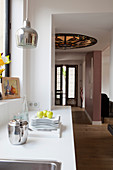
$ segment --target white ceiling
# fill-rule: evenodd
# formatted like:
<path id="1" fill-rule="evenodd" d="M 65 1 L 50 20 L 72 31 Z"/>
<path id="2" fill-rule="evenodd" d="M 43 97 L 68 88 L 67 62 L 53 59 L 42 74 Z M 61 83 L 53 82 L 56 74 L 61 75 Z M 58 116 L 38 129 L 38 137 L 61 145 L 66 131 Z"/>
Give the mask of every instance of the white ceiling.
<path id="1" fill-rule="evenodd" d="M 111 31 L 113 28 L 113 13 L 79 13 L 81 14 L 78 13 L 74 14 L 55 14 L 53 15 L 53 19 L 56 33 L 76 33 L 83 34 L 96 38 L 98 42 L 94 46 L 83 48 L 77 49 L 65 50 L 67 52 L 71 51 L 76 52 L 85 52 L 98 50 L 102 50 L 102 51 L 107 48 L 110 44 L 110 39 Z M 56 51 L 63 51 L 64 53 L 64 50 L 62 50 L 57 49 Z"/>

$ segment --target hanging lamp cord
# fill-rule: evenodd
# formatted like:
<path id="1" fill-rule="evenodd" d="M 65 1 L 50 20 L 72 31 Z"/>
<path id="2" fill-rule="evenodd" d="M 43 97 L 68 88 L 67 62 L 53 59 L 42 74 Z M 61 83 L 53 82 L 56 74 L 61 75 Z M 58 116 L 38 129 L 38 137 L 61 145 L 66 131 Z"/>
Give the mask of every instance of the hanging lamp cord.
<path id="1" fill-rule="evenodd" d="M 28 20 L 28 14 L 29 2 L 30 1 L 26 0 L 26 20 Z"/>

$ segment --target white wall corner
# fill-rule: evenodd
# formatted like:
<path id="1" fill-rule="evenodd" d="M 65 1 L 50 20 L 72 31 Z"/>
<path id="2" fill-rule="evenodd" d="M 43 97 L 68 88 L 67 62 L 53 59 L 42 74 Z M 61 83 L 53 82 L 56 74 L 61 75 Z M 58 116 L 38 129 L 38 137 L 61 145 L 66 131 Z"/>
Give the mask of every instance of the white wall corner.
<path id="1" fill-rule="evenodd" d="M 90 122 L 91 123 L 92 123 L 92 119 L 86 110 L 85 108 L 85 113 Z"/>
<path id="2" fill-rule="evenodd" d="M 10 76 L 13 77 L 18 77 L 20 81 L 20 95 L 22 98 L 23 94 L 23 83 L 24 85 L 23 81 L 24 79 L 23 74 L 24 76 L 23 70 L 24 72 L 23 67 L 24 69 L 23 63 L 24 65 L 23 57 L 24 53 L 23 55 L 23 49 L 18 48 L 16 45 L 16 31 L 22 26 L 24 17 L 24 1 L 11 1 L 11 20 L 12 26 L 10 32 L 10 44 L 11 60 L 12 62 L 11 63 L 10 72 Z M 16 14 L 20 13 L 19 14 L 19 15 Z"/>
<path id="3" fill-rule="evenodd" d="M 55 104 L 55 29 L 53 19 L 53 15 L 51 15 L 51 43 L 52 41 L 51 46 L 51 74 L 50 72 L 51 76 L 51 87 L 50 92 L 51 90 L 51 94 L 50 98 L 51 96 L 50 100 L 51 102 L 50 103 L 51 107 L 50 105 L 51 109 L 50 107 L 51 110 L 54 106 Z"/>
<path id="4" fill-rule="evenodd" d="M 92 121 L 92 119 L 86 110 L 85 109 L 85 113 L 89 120 L 92 125 L 101 125 L 102 123 L 102 121 Z"/>

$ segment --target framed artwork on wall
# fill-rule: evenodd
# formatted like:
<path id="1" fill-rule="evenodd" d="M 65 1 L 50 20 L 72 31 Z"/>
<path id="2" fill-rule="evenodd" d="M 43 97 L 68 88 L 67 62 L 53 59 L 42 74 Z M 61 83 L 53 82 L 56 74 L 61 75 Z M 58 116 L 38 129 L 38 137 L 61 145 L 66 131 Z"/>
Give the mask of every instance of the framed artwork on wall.
<path id="1" fill-rule="evenodd" d="M 20 98 L 20 89 L 19 78 L 11 77 L 3 77 L 2 80 L 2 95 L 3 99 L 9 99 Z"/>

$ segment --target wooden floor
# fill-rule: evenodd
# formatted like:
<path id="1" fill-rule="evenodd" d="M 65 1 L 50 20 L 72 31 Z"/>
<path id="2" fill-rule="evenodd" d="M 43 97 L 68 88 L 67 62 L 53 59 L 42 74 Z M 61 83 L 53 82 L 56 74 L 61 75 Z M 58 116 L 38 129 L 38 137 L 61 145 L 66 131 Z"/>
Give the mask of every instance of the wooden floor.
<path id="1" fill-rule="evenodd" d="M 79 110 L 75 108 L 76 109 L 72 109 L 73 111 L 73 121 L 75 140 L 76 155 L 77 165 L 77 170 L 113 170 L 113 138 L 107 129 L 107 124 L 99 125 L 91 125 L 84 112 L 84 111 L 79 109 Z"/>

